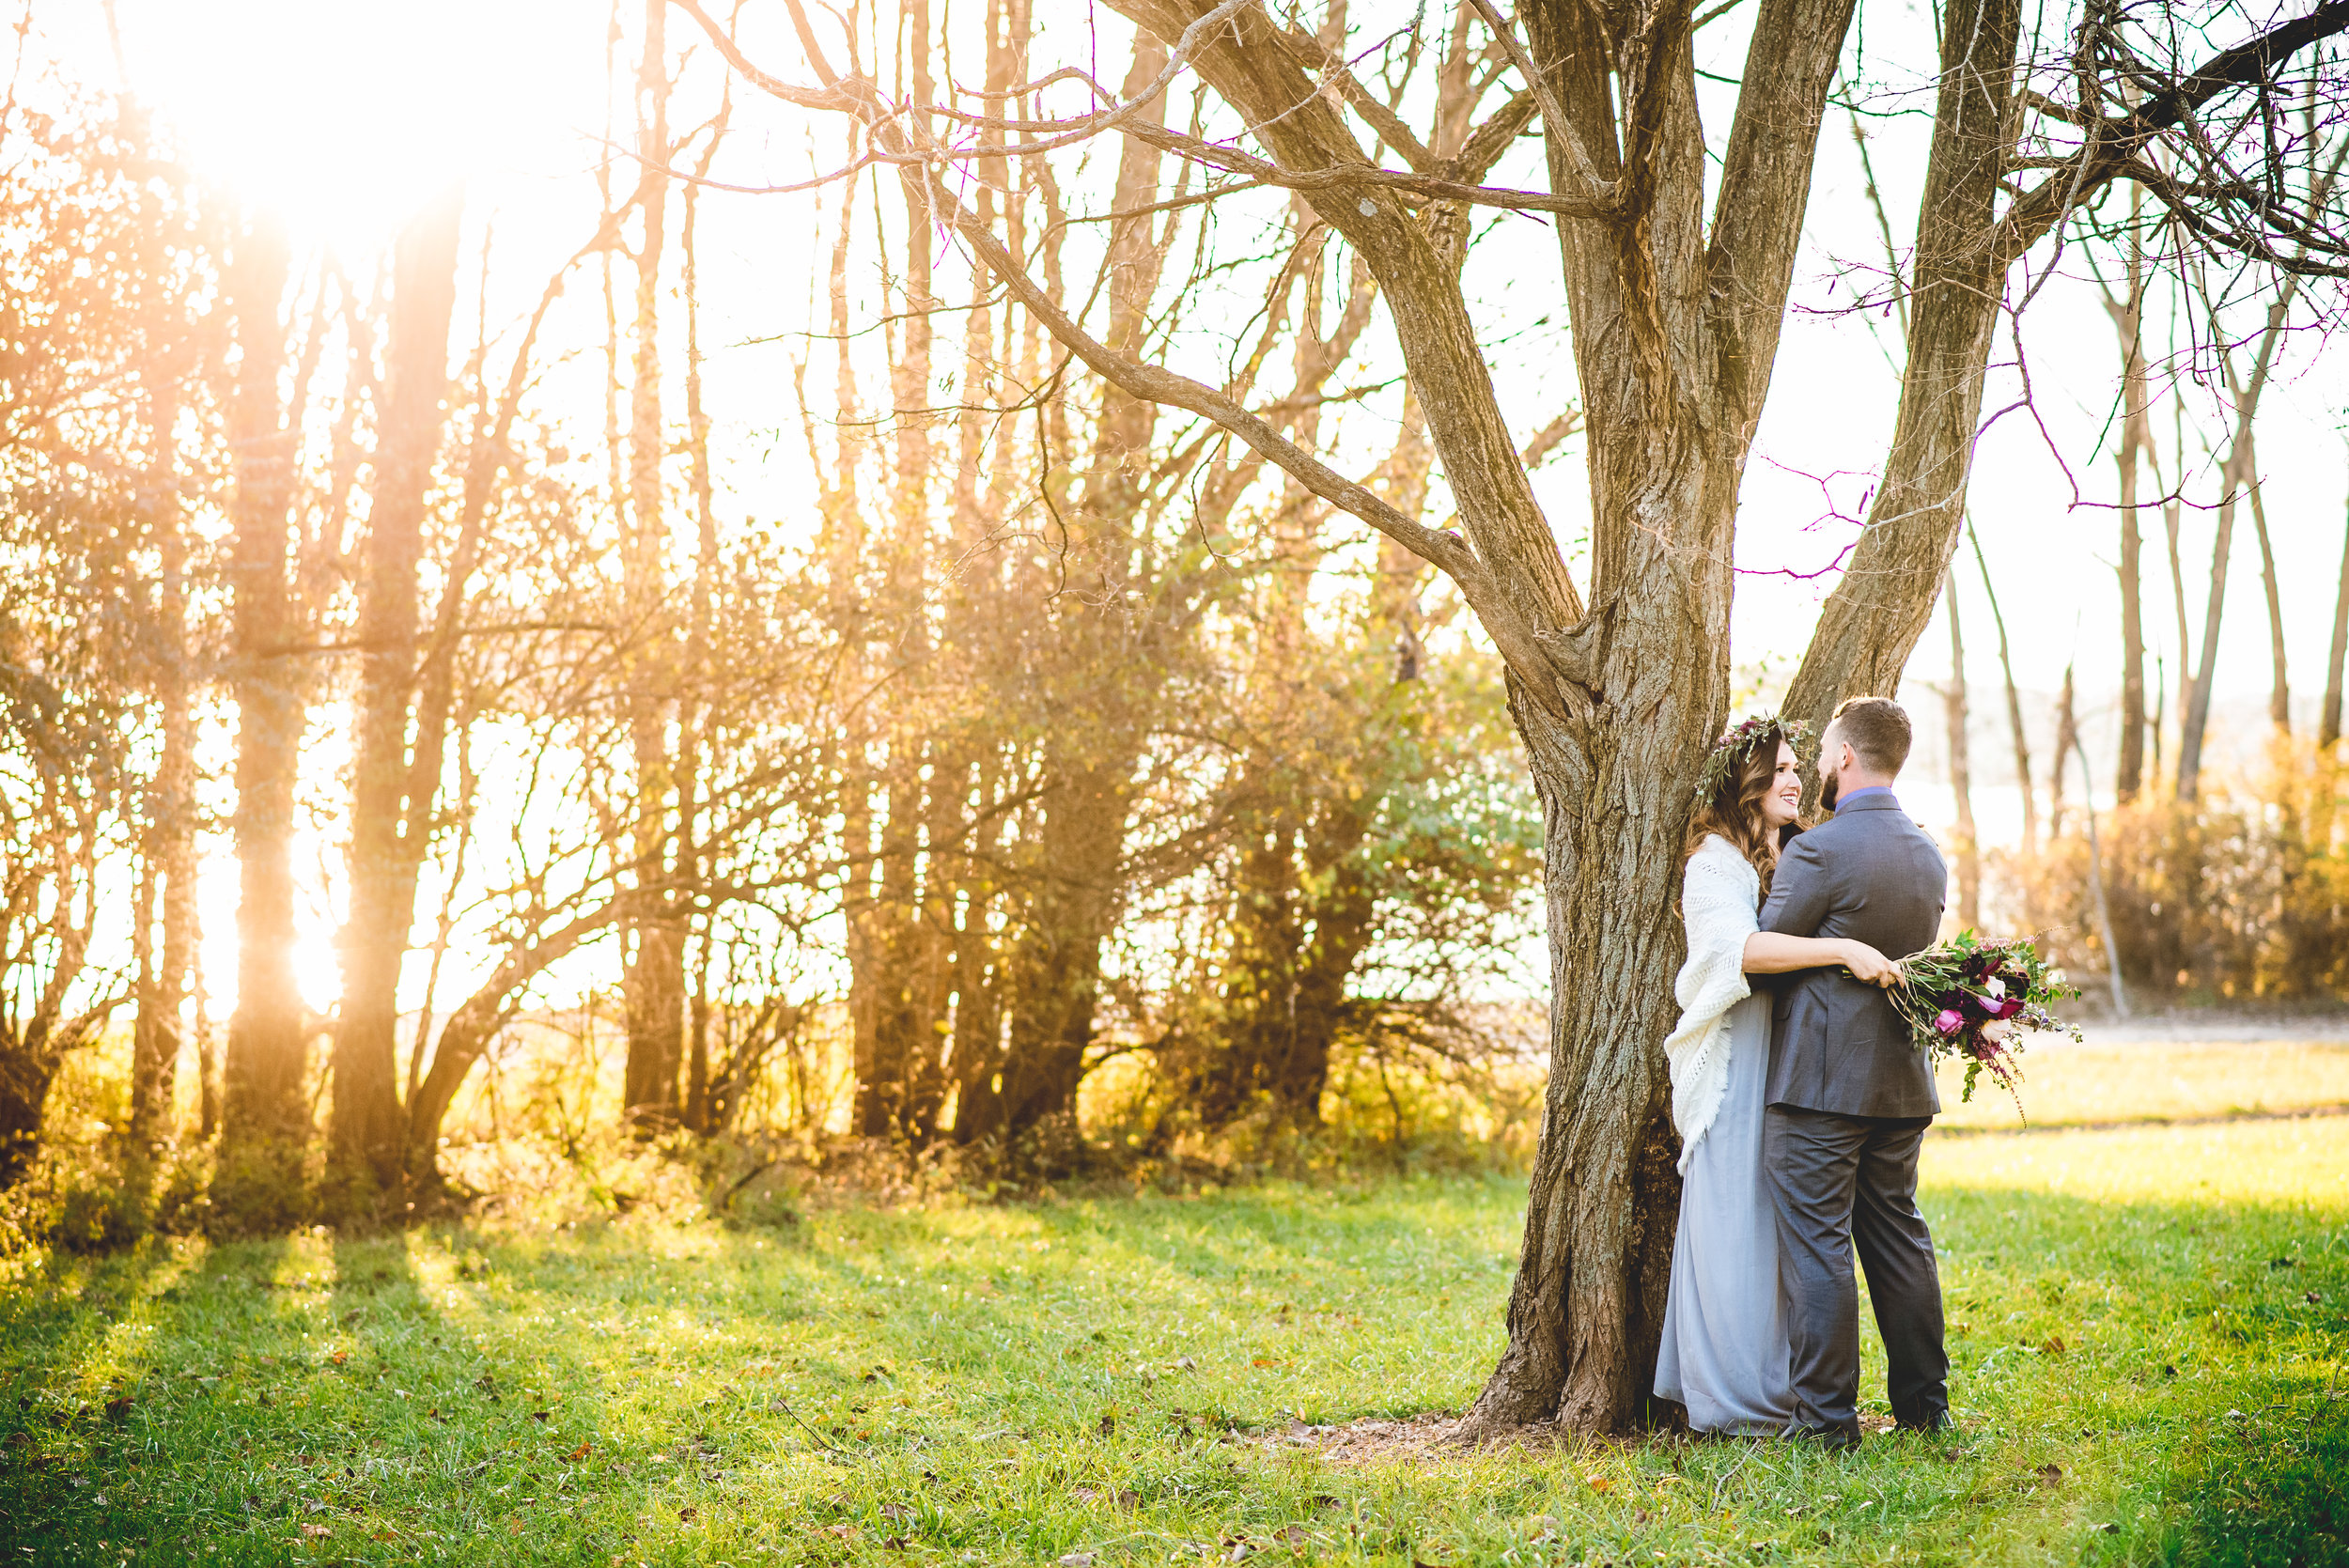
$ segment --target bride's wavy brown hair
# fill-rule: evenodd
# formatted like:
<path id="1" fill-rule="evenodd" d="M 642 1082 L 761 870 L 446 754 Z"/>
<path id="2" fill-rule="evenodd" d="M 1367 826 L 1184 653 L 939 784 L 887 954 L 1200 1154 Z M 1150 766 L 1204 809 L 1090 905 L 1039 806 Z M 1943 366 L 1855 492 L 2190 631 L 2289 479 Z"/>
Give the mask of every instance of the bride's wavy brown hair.
<path id="1" fill-rule="evenodd" d="M 1683 859 L 1693 856 L 1709 835 L 1718 834 L 1737 847 L 1758 872 L 1763 897 L 1767 897 L 1779 858 L 1780 833 L 1768 826 L 1761 806 L 1776 773 L 1778 749 L 1790 739 L 1775 722 L 1755 738 L 1739 760 L 1727 770 L 1709 797 L 1700 802 L 1689 823 Z"/>

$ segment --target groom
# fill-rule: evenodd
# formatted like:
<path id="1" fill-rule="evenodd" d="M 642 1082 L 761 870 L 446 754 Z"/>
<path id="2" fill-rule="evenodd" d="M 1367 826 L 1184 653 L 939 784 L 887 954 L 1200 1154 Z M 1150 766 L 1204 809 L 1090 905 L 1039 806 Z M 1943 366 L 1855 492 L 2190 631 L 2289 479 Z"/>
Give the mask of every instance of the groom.
<path id="1" fill-rule="evenodd" d="M 1930 1063 L 1884 993 L 1839 970 L 1812 969 L 1791 975 L 1775 1001 L 1761 1161 L 1775 1210 L 1795 1406 L 1792 1434 L 1814 1436 L 1836 1450 L 1859 1445 L 1859 1341 L 1852 1252 L 1856 1245 L 1887 1352 L 1890 1404 L 1900 1427 L 1930 1431 L 1948 1426 L 1943 1312 L 1932 1238 L 1914 1200 L 1922 1133 L 1939 1107 Z M 1834 814 L 1785 847 L 1759 922 L 1765 932 L 1859 939 L 1897 959 L 1935 941 L 1946 892 L 1946 867 L 1933 841 L 1902 811 L 1890 789 L 1910 751 L 1910 720 L 1890 699 L 1862 696 L 1842 704 L 1821 740 L 1822 803 Z"/>

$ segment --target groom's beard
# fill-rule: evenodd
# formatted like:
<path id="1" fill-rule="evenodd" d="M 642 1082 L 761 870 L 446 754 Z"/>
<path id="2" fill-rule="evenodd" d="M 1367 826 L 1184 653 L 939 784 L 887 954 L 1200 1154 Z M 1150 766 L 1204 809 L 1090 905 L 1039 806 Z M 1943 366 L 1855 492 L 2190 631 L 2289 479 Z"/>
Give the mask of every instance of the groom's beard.
<path id="1" fill-rule="evenodd" d="M 1824 780 L 1820 799 L 1822 808 L 1831 813 L 1835 810 L 1839 795 L 1840 777 L 1830 772 Z"/>

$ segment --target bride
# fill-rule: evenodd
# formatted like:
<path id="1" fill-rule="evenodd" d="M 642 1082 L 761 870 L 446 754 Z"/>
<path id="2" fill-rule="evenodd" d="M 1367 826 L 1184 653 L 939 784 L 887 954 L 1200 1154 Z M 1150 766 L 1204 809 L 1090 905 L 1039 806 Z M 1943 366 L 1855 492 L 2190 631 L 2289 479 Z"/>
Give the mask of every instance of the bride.
<path id="1" fill-rule="evenodd" d="M 1682 903 L 1689 955 L 1675 982 L 1682 1019 L 1666 1043 L 1684 1183 L 1656 1385 L 1657 1396 L 1683 1404 L 1693 1430 L 1750 1436 L 1777 1436 L 1793 1418 L 1788 1343 L 1781 1313 L 1774 1217 L 1760 1166 L 1766 1084 L 1771 1039 L 1771 996 L 1752 991 L 1747 976 L 1841 964 L 1863 981 L 1890 986 L 1899 970 L 1875 948 L 1849 939 L 1798 938 L 1757 930 L 1757 913 L 1769 887 L 1783 832 L 1797 823 L 1801 785 L 1796 743 L 1810 738 L 1801 723 L 1766 715 L 1746 720 L 1722 736 L 1708 758 L 1689 831 Z"/>

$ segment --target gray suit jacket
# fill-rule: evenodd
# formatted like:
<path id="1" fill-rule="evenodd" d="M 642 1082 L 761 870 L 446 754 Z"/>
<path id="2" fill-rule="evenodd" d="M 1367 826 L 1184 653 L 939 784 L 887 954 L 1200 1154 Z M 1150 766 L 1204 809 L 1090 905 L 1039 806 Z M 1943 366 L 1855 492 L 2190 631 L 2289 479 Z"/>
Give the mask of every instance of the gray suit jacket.
<path id="1" fill-rule="evenodd" d="M 1837 815 L 1797 837 L 1783 851 L 1758 924 L 1766 931 L 1806 937 L 1858 939 L 1897 960 L 1933 944 L 1946 894 L 1947 868 L 1933 840 L 1886 794 L 1857 798 Z M 1774 1006 L 1766 1103 L 1859 1117 L 1906 1118 L 1931 1116 L 1940 1110 L 1929 1060 L 1882 990 L 1851 978 L 1840 968 L 1797 970 L 1781 980 Z"/>

